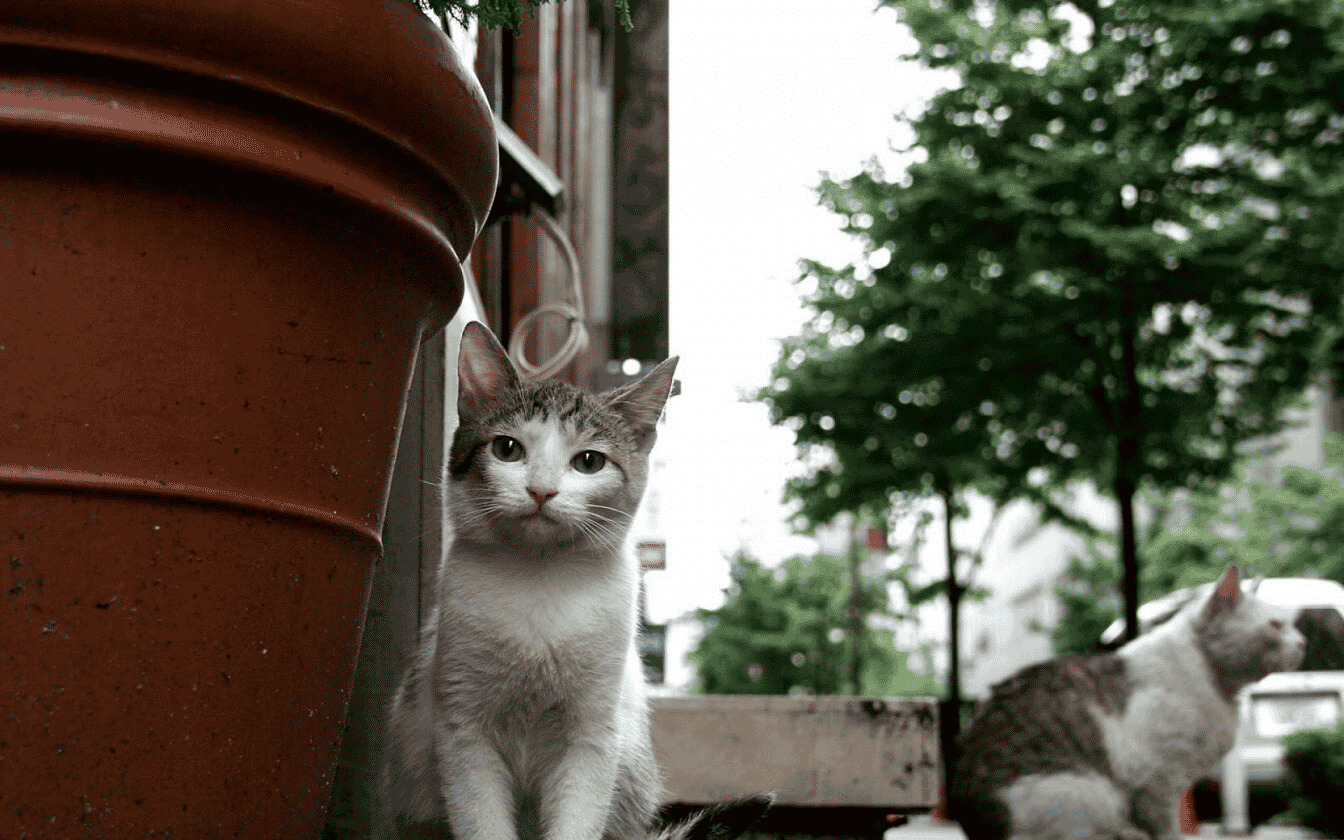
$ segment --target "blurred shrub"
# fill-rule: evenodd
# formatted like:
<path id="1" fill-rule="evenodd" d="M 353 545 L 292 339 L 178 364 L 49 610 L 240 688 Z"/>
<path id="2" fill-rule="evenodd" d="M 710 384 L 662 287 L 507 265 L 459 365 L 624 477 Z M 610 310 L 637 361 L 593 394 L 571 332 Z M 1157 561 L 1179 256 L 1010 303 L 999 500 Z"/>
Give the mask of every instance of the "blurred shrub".
<path id="1" fill-rule="evenodd" d="M 1300 825 L 1332 837 L 1344 837 L 1344 721 L 1334 728 L 1326 730 L 1307 730 L 1284 737 L 1286 773 L 1283 782 L 1289 816 Z"/>

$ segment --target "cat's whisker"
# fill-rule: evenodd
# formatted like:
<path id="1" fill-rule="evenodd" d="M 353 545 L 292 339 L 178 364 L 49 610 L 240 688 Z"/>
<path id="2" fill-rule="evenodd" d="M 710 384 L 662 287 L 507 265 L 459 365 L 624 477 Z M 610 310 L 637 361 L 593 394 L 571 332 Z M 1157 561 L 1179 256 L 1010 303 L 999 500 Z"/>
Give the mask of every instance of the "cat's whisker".
<path id="1" fill-rule="evenodd" d="M 587 522 L 577 523 L 579 530 L 581 530 L 588 543 L 598 550 L 605 552 L 608 550 L 608 542 L 605 535 L 599 530 L 593 527 L 591 523 Z"/>
<path id="2" fill-rule="evenodd" d="M 619 548 L 620 541 L 617 534 L 594 523 L 586 523 L 585 528 L 589 535 L 590 541 L 607 552 L 612 552 Z"/>
<path id="3" fill-rule="evenodd" d="M 590 542 L 598 543 L 598 534 L 586 520 L 576 519 L 571 522 L 571 532 L 578 531 Z"/>
<path id="4" fill-rule="evenodd" d="M 502 517 L 507 511 L 506 506 L 492 500 L 477 500 L 457 510 L 457 531 L 461 531 L 479 526 L 486 525 Z"/>
<path id="5" fill-rule="evenodd" d="M 590 509 L 588 512 L 590 518 L 597 521 L 614 525 L 618 524 L 624 524 L 623 517 L 620 518 L 607 515 L 600 512 L 600 510 Z"/>
<path id="6" fill-rule="evenodd" d="M 596 546 L 607 552 L 617 550 L 624 541 L 624 528 L 618 527 L 607 517 L 590 513 L 578 520 L 589 539 Z"/>
<path id="7" fill-rule="evenodd" d="M 614 512 L 619 516 L 615 517 L 606 517 L 611 520 L 619 520 L 625 522 L 629 522 L 631 515 L 629 511 L 616 507 L 594 503 L 590 503 L 588 508 L 592 511 L 604 510 Z"/>
<path id="8" fill-rule="evenodd" d="M 603 534 L 603 543 L 608 550 L 614 551 L 619 550 L 625 541 L 627 533 L 622 524 L 613 523 L 609 520 L 589 519 L 590 525 L 596 532 Z"/>

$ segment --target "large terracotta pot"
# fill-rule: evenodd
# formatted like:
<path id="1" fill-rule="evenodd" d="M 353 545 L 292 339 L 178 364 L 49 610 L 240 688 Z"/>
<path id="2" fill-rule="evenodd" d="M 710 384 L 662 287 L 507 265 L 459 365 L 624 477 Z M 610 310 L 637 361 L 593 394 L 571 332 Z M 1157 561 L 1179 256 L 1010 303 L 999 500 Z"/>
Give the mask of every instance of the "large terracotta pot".
<path id="1" fill-rule="evenodd" d="M 0 4 L 0 639 L 0 837 L 312 837 L 319 832 L 356 655 L 406 393 L 419 343 L 451 317 L 463 294 L 460 265 L 489 209 L 496 178 L 495 139 L 483 95 L 440 32 L 406 0 L 27 0 Z"/>

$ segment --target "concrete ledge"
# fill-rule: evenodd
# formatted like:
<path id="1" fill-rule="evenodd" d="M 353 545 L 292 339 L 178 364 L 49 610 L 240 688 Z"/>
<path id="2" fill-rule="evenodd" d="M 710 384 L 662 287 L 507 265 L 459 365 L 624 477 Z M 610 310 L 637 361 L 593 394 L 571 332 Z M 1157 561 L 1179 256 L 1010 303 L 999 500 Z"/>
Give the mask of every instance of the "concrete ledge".
<path id="1" fill-rule="evenodd" d="M 653 698 L 651 724 L 654 749 L 665 771 L 669 802 L 692 804 L 720 802 L 764 791 L 776 792 L 778 806 L 879 809 L 895 812 L 925 811 L 936 807 L 940 782 L 937 702 L 929 698 L 788 697 L 772 696 L 696 696 L 677 698 Z"/>

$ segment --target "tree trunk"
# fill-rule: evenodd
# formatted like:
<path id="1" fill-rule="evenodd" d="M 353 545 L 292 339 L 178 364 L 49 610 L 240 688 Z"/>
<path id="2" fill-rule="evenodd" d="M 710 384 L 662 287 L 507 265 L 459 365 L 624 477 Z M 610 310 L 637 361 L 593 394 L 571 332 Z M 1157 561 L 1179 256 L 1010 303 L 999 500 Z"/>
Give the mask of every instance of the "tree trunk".
<path id="1" fill-rule="evenodd" d="M 940 731 L 944 764 L 944 783 L 950 786 L 958 755 L 957 742 L 960 732 L 960 717 L 962 702 L 962 692 L 960 676 L 960 607 L 964 586 L 957 580 L 956 565 L 956 550 L 953 542 L 952 523 L 955 507 L 954 493 L 949 480 L 945 478 L 940 481 L 939 492 L 945 507 L 945 525 L 949 642 L 949 661 L 946 697 L 940 713 L 941 722 Z"/>
<path id="2" fill-rule="evenodd" d="M 961 703 L 960 658 L 960 620 L 959 612 L 962 596 L 962 586 L 956 576 L 956 552 L 952 539 L 952 520 L 955 502 L 949 485 L 942 492 L 946 515 L 945 526 L 947 573 L 947 592 L 949 604 L 949 663 L 947 693 L 949 702 Z"/>
<path id="3" fill-rule="evenodd" d="M 1120 555 L 1125 623 L 1124 641 L 1131 641 L 1139 635 L 1138 611 L 1139 601 L 1139 570 L 1133 501 L 1138 485 L 1137 477 L 1141 475 L 1142 407 L 1141 387 L 1137 375 L 1138 364 L 1136 343 L 1138 326 L 1130 278 L 1120 278 L 1120 359 L 1124 380 L 1124 390 L 1119 401 L 1116 439 L 1114 491 L 1119 508 L 1120 528 Z"/>
<path id="4" fill-rule="evenodd" d="M 856 695 L 861 694 L 861 677 L 863 669 L 863 655 L 862 650 L 866 628 L 860 605 L 861 589 L 861 568 L 862 552 L 858 543 L 857 523 L 851 537 L 848 555 L 850 578 L 850 590 L 849 613 L 850 627 L 849 694 Z"/>
<path id="5" fill-rule="evenodd" d="M 1122 572 L 1122 591 L 1125 623 L 1124 640 L 1130 641 L 1138 637 L 1139 631 L 1138 613 L 1139 597 L 1139 572 L 1133 499 L 1135 494 L 1134 482 L 1123 476 L 1117 476 L 1114 489 L 1119 507 L 1120 523 L 1120 557 Z"/>

